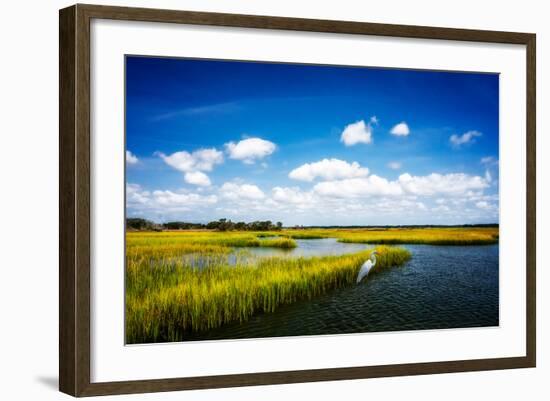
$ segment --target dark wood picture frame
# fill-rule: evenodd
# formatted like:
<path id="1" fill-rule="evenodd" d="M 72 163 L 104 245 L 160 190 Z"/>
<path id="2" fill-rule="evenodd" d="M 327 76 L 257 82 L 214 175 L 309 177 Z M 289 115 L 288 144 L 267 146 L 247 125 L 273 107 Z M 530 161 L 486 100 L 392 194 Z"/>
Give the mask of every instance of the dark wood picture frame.
<path id="1" fill-rule="evenodd" d="M 353 22 L 211 13 L 87 5 L 79 4 L 60 10 L 59 21 L 60 69 L 59 73 L 60 91 L 59 118 L 60 129 L 59 212 L 60 234 L 59 239 L 60 273 L 59 303 L 59 387 L 62 392 L 75 396 L 86 396 L 242 386 L 352 379 L 532 367 L 536 365 L 536 268 L 535 264 L 536 236 L 536 136 L 535 131 L 536 109 L 536 79 L 536 34 L 380 24 Z M 93 18 L 119 20 L 157 22 L 334 33 L 432 39 L 518 44 L 526 46 L 527 98 L 526 140 L 527 150 L 526 304 L 526 356 L 501 358 L 307 370 L 131 381 L 91 383 L 90 376 L 90 97 L 90 22 Z"/>

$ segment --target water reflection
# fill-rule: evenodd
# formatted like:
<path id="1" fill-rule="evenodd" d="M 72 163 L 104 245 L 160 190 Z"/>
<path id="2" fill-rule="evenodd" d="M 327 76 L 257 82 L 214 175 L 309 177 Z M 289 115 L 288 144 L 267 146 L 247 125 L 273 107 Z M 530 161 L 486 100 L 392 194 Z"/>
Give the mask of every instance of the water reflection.
<path id="1" fill-rule="evenodd" d="M 287 249 L 283 248 L 257 247 L 241 248 L 250 252 L 254 255 L 264 257 L 276 256 L 297 257 L 308 257 L 317 256 L 340 255 L 354 253 L 374 247 L 371 245 L 364 244 L 346 243 L 338 242 L 337 238 L 326 238 L 322 239 L 299 239 L 295 240 L 297 244 L 296 248 Z"/>
<path id="2" fill-rule="evenodd" d="M 227 266 L 247 266 L 256 264 L 259 258 L 276 257 L 289 257 L 293 258 L 300 257 L 326 256 L 331 255 L 335 256 L 339 255 L 355 253 L 367 249 L 372 248 L 372 245 L 348 243 L 343 243 L 339 242 L 334 238 L 327 238 L 323 239 L 300 239 L 296 240 L 297 248 L 255 247 L 249 247 L 235 248 L 230 253 L 224 254 L 187 254 L 176 257 L 173 257 L 167 260 L 174 263 L 181 262 L 186 266 L 196 269 L 202 269 L 214 266 L 226 265 Z"/>

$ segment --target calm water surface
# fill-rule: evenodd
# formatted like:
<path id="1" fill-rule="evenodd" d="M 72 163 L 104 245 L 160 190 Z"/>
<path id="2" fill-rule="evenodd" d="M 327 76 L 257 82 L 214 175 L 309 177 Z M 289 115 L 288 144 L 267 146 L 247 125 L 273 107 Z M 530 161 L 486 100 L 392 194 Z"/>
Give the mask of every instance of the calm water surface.
<path id="1" fill-rule="evenodd" d="M 372 245 L 352 243 L 346 243 L 338 242 L 336 238 L 326 238 L 322 239 L 309 240 L 299 239 L 295 240 L 298 246 L 295 248 L 287 249 L 263 247 L 252 247 L 238 248 L 240 249 L 244 249 L 257 256 L 278 256 L 301 257 L 323 256 L 332 255 L 340 255 L 358 252 L 367 249 L 374 247 Z"/>
<path id="2" fill-rule="evenodd" d="M 246 322 L 231 324 L 214 330 L 188 335 L 186 340 L 231 339 L 306 335 L 338 334 L 367 332 L 499 326 L 499 278 L 498 271 L 499 245 L 478 246 L 455 246 L 401 245 L 411 251 L 412 259 L 404 265 L 371 275 L 362 284 L 335 290 L 313 299 L 282 306 L 273 313 L 258 314 Z M 286 251 L 270 248 L 250 248 L 258 256 L 286 255 L 291 256 L 306 256 L 351 253 L 370 247 L 363 244 L 342 244 L 333 239 L 316 240 L 298 240 L 298 248 Z"/>

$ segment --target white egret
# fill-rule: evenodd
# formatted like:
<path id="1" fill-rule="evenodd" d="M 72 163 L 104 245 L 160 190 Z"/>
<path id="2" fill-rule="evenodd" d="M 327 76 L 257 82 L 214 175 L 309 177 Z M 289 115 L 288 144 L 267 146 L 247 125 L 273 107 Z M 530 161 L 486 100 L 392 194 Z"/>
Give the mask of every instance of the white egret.
<path id="1" fill-rule="evenodd" d="M 363 264 L 358 274 L 357 279 L 357 284 L 361 282 L 364 277 L 368 276 L 368 275 L 370 271 L 376 264 L 377 259 L 376 258 L 377 251 L 375 249 L 371 254 L 369 259 Z"/>

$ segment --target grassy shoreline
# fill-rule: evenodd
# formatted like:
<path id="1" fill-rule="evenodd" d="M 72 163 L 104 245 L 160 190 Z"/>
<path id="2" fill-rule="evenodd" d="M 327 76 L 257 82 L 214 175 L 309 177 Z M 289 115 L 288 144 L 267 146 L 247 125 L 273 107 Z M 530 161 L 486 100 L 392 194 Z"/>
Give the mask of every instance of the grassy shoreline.
<path id="1" fill-rule="evenodd" d="M 475 245 L 494 244 L 499 242 L 499 231 L 498 227 L 469 227 L 467 228 L 385 228 L 375 229 L 371 228 L 367 229 L 317 229 L 295 230 L 283 230 L 281 234 L 296 239 L 335 238 L 340 242 L 347 243 L 386 244 L 415 244 L 438 245 Z"/>
<path id="2" fill-rule="evenodd" d="M 202 269 L 191 268 L 182 260 L 159 259 L 153 268 L 149 256 L 135 255 L 127 260 L 126 279 L 126 343 L 137 343 L 171 341 L 182 341 L 186 332 L 213 329 L 229 322 L 244 322 L 256 313 L 274 312 L 278 306 L 314 297 L 336 288 L 355 284 L 356 275 L 364 262 L 373 250 L 367 250 L 349 255 L 302 258 L 284 258 L 278 257 L 262 258 L 254 265 L 227 266 L 221 263 Z M 383 246 L 376 248 L 379 252 L 378 262 L 373 272 L 404 264 L 410 257 L 410 252 L 401 248 Z"/>

